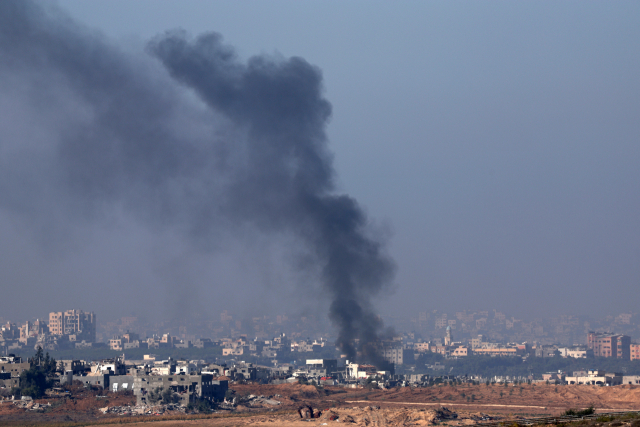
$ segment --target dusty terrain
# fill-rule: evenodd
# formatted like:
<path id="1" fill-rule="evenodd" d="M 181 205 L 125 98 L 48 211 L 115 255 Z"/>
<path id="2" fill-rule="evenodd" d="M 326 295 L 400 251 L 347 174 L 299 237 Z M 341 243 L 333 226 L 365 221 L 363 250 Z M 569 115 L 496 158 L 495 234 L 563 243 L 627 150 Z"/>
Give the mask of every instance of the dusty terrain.
<path id="1" fill-rule="evenodd" d="M 328 425 L 335 422 L 346 422 L 352 425 L 379 426 L 430 425 L 435 423 L 453 425 L 473 424 L 487 420 L 489 415 L 504 420 L 519 417 L 529 417 L 560 414 L 569 408 L 583 408 L 594 405 L 599 412 L 630 410 L 640 410 L 640 387 L 627 385 L 614 387 L 531 385 L 514 386 L 480 385 L 443 386 L 424 388 L 396 388 L 388 390 L 349 389 L 338 387 L 317 388 L 309 385 L 243 385 L 235 384 L 230 387 L 235 391 L 239 404 L 234 411 L 225 411 L 198 419 L 184 419 L 196 417 L 167 410 L 162 417 L 150 415 L 139 417 L 114 413 L 103 414 L 99 408 L 136 404 L 133 396 L 105 393 L 103 398 L 99 392 L 79 390 L 70 398 L 41 399 L 37 403 L 41 405 L 52 404 L 36 411 L 19 408 L 11 402 L 0 403 L 0 425 L 37 424 L 69 422 L 81 422 L 99 425 L 125 420 L 141 427 L 137 420 L 157 419 L 153 426 L 255 426 L 268 424 L 290 426 Z M 323 411 L 320 419 L 302 420 L 296 410 L 310 405 L 316 411 Z M 455 416 L 443 411 L 438 410 L 442 407 L 448 408 Z M 159 421 L 173 416 L 179 419 Z M 250 395 L 263 397 L 247 399 Z"/>
<path id="2" fill-rule="evenodd" d="M 640 410 L 640 387 L 631 385 L 611 387 L 535 385 L 501 386 L 469 385 L 420 388 L 395 388 L 388 390 L 347 389 L 339 387 L 328 387 L 318 390 L 314 386 L 292 385 L 233 385 L 234 389 L 238 395 L 248 394 L 273 395 L 279 394 L 284 406 L 295 406 L 302 403 L 313 402 L 327 406 L 375 405 L 392 407 L 400 405 L 429 408 L 444 406 L 457 410 L 534 415 L 547 414 L 553 415 L 561 413 L 568 408 L 583 408 L 593 405 L 600 411 L 633 410 Z"/>

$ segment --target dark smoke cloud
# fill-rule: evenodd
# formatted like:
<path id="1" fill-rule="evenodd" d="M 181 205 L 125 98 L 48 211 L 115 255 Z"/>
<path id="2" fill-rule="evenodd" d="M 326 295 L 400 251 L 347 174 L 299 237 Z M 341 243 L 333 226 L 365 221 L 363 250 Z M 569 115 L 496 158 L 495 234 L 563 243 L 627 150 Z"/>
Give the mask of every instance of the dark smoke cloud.
<path id="1" fill-rule="evenodd" d="M 365 215 L 353 197 L 335 194 L 334 173 L 325 131 L 332 107 L 322 96 L 322 72 L 301 59 L 257 56 L 243 62 L 218 34 L 206 34 L 192 40 L 185 33 L 173 32 L 158 37 L 147 46 L 147 55 L 130 55 L 68 19 L 61 12 L 23 1 L 0 1 L 0 77 L 2 94 L 25 104 L 24 129 L 36 128 L 45 130 L 27 137 L 33 140 L 26 144 L 20 126 L 3 125 L 3 138 L 0 144 L 1 161 L 0 208 L 54 227 L 59 217 L 78 216 L 90 221 L 104 219 L 105 212 L 122 209 L 151 227 L 178 227 L 199 249 L 212 249 L 220 235 L 247 228 L 271 235 L 291 235 L 303 243 L 313 260 L 325 293 L 331 298 L 330 318 L 339 330 L 338 344 L 352 359 L 356 353 L 355 342 L 376 343 L 382 324 L 370 303 L 393 278 L 394 265 L 371 230 Z"/>

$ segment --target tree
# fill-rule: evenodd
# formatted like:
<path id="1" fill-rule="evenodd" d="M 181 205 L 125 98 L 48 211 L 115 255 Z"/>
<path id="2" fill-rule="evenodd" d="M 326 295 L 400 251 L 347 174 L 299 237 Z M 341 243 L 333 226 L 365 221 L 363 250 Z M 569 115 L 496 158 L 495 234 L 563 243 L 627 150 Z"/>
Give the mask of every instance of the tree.
<path id="1" fill-rule="evenodd" d="M 38 346 L 36 350 L 36 354 L 30 360 L 31 367 L 32 366 L 40 366 L 44 359 L 43 350 L 41 346 Z"/>
<path id="2" fill-rule="evenodd" d="M 161 395 L 162 403 L 165 404 L 171 404 L 176 403 L 180 401 L 180 397 L 176 394 L 175 395 L 173 391 L 171 388 L 167 388 L 162 391 Z"/>
<path id="3" fill-rule="evenodd" d="M 44 358 L 42 365 L 42 369 L 43 369 L 45 374 L 48 378 L 52 378 L 54 377 L 57 370 L 57 364 L 55 359 L 50 357 L 48 352 L 47 352 Z"/>
<path id="4" fill-rule="evenodd" d="M 36 366 L 32 366 L 32 367 L 24 371 L 20 375 L 20 394 L 24 396 L 30 396 L 35 399 L 43 396 L 48 384 L 47 378 L 43 370 Z"/>
<path id="5" fill-rule="evenodd" d="M 18 389 L 14 391 L 14 395 L 18 395 L 29 396 L 33 398 L 38 398 L 44 395 L 46 389 L 51 386 L 52 380 L 56 370 L 56 361 L 47 354 L 43 355 L 42 347 L 38 346 L 36 353 L 30 360 L 30 369 L 23 371 L 20 375 L 20 385 Z"/>
<path id="6" fill-rule="evenodd" d="M 192 411 L 203 412 L 210 412 L 212 408 L 211 404 L 208 400 L 202 399 L 197 399 L 193 402 L 189 402 L 188 406 L 187 404 L 187 409 Z"/>
<path id="7" fill-rule="evenodd" d="M 161 390 L 158 386 L 154 389 L 149 391 L 147 398 L 150 403 L 154 404 L 158 403 L 161 399 L 162 398 L 161 394 Z"/>

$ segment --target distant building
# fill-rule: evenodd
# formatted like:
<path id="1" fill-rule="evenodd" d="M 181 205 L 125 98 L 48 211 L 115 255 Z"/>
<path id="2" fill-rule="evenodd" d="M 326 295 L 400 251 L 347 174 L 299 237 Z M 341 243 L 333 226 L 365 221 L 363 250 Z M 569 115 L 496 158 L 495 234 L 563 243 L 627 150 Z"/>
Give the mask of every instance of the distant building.
<path id="1" fill-rule="evenodd" d="M 420 342 L 418 343 L 414 343 L 413 346 L 414 351 L 421 353 L 424 353 L 430 351 L 430 343 L 426 342 Z"/>
<path id="2" fill-rule="evenodd" d="M 472 338 L 471 341 L 471 345 L 472 349 L 478 348 L 482 346 L 483 342 L 483 337 L 482 335 L 478 335 L 477 338 Z"/>
<path id="3" fill-rule="evenodd" d="M 630 337 L 625 335 L 596 333 L 591 330 L 587 335 L 587 348 L 593 351 L 595 357 L 604 357 L 617 358 L 629 360 L 630 358 Z"/>
<path id="4" fill-rule="evenodd" d="M 306 359 L 306 367 L 309 371 L 309 375 L 313 377 L 327 377 L 332 375 L 338 370 L 337 365 L 337 359 Z"/>
<path id="5" fill-rule="evenodd" d="M 364 379 L 378 374 L 376 367 L 372 365 L 352 363 L 347 363 L 345 372 L 347 377 L 357 379 Z"/>
<path id="6" fill-rule="evenodd" d="M 11 354 L 7 356 L 0 356 L 0 386 L 10 388 L 19 386 L 19 377 L 22 372 L 30 368 L 30 364 L 27 362 L 23 362 L 20 357 Z"/>
<path id="7" fill-rule="evenodd" d="M 622 384 L 640 385 L 640 376 L 636 375 L 632 375 L 630 376 L 623 376 L 622 379 Z"/>
<path id="8" fill-rule="evenodd" d="M 503 356 L 516 356 L 521 354 L 521 352 L 518 348 L 512 347 L 495 347 L 493 348 L 476 348 L 472 350 L 474 355 L 481 355 L 498 356 L 502 357 Z"/>
<path id="9" fill-rule="evenodd" d="M 614 373 L 606 373 L 600 370 L 589 370 L 587 376 L 580 376 L 566 377 L 565 380 L 570 385 L 576 384 L 599 385 L 608 385 L 613 386 L 622 384 L 623 378 L 622 374 Z"/>
<path id="10" fill-rule="evenodd" d="M 468 346 L 460 345 L 451 350 L 450 355 L 456 357 L 464 357 L 468 356 L 469 352 Z"/>
<path id="11" fill-rule="evenodd" d="M 385 347 L 380 350 L 380 354 L 385 361 L 397 365 L 403 365 L 404 361 L 403 355 L 404 357 L 403 349 L 400 347 Z"/>
<path id="12" fill-rule="evenodd" d="M 640 360 L 640 344 L 634 343 L 630 345 L 630 360 Z"/>
<path id="13" fill-rule="evenodd" d="M 558 348 L 560 355 L 565 358 L 569 357 L 570 358 L 585 358 L 593 356 L 593 351 L 583 348 Z"/>
<path id="14" fill-rule="evenodd" d="M 52 335 L 75 335 L 77 340 L 83 340 L 87 342 L 95 342 L 96 336 L 96 318 L 94 312 L 85 312 L 81 310 L 68 310 L 64 312 L 50 312 L 48 329 Z"/>
<path id="15" fill-rule="evenodd" d="M 445 346 L 449 346 L 452 345 L 453 340 L 451 324 L 450 326 L 447 326 L 444 340 L 444 344 Z"/>

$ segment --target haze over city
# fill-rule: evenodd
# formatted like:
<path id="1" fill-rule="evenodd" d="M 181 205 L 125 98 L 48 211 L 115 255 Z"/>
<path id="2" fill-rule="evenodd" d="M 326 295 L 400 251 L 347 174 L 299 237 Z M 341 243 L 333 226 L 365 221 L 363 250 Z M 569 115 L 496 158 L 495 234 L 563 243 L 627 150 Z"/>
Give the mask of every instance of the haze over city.
<path id="1" fill-rule="evenodd" d="M 249 118 L 263 126 L 280 107 L 251 103 L 249 88 L 241 102 L 218 114 L 208 103 L 226 107 L 224 94 L 207 92 L 210 79 L 185 72 L 171 41 L 184 41 L 192 54 L 207 39 L 229 67 L 221 74 L 246 70 L 261 59 L 311 80 L 309 142 L 313 155 L 301 154 L 304 176 L 336 200 L 347 194 L 365 216 L 357 234 L 376 248 L 354 274 L 375 276 L 365 311 L 395 316 L 433 310 L 497 309 L 524 317 L 552 317 L 559 313 L 612 315 L 635 310 L 640 270 L 639 141 L 640 6 L 633 2 L 394 3 L 282 2 L 92 2 L 63 0 L 34 3 L 47 14 L 32 13 L 28 19 L 43 34 L 57 34 L 58 45 L 11 24 L 8 12 L 0 16 L 0 264 L 3 295 L 1 317 L 25 320 L 77 306 L 95 312 L 100 320 L 130 315 L 152 318 L 218 315 L 224 309 L 247 315 L 292 312 L 328 317 L 332 296 L 323 282 L 305 232 L 307 223 L 291 210 L 276 210 L 286 194 L 264 182 L 266 191 L 225 186 L 238 176 L 218 174 L 218 159 L 242 164 L 297 167 L 277 152 L 251 153 L 252 144 L 224 146 L 230 141 L 251 141 L 241 123 Z M 170 157 L 155 158 L 157 146 L 141 144 L 122 166 L 92 141 L 130 137 L 167 117 L 158 135 Z M 136 90 L 110 104 L 122 124 L 115 138 L 111 124 L 101 121 L 101 98 L 129 87 Z M 165 175 L 203 179 L 179 197 Z M 243 213 L 246 223 L 237 225 L 234 216 L 215 211 L 222 197 Z M 265 219 L 256 198 L 278 213 Z M 204 227 L 194 227 L 206 222 L 189 203 L 216 220 Z M 215 140 L 218 151 L 203 148 L 209 139 Z M 72 182 L 64 188 L 55 180 L 63 176 Z M 279 218 L 298 224 L 293 228 L 279 224 Z M 75 163 L 57 162 L 61 152 Z M 138 112 L 164 112 L 152 118 Z M 95 58 L 73 56 L 98 52 Z"/>

